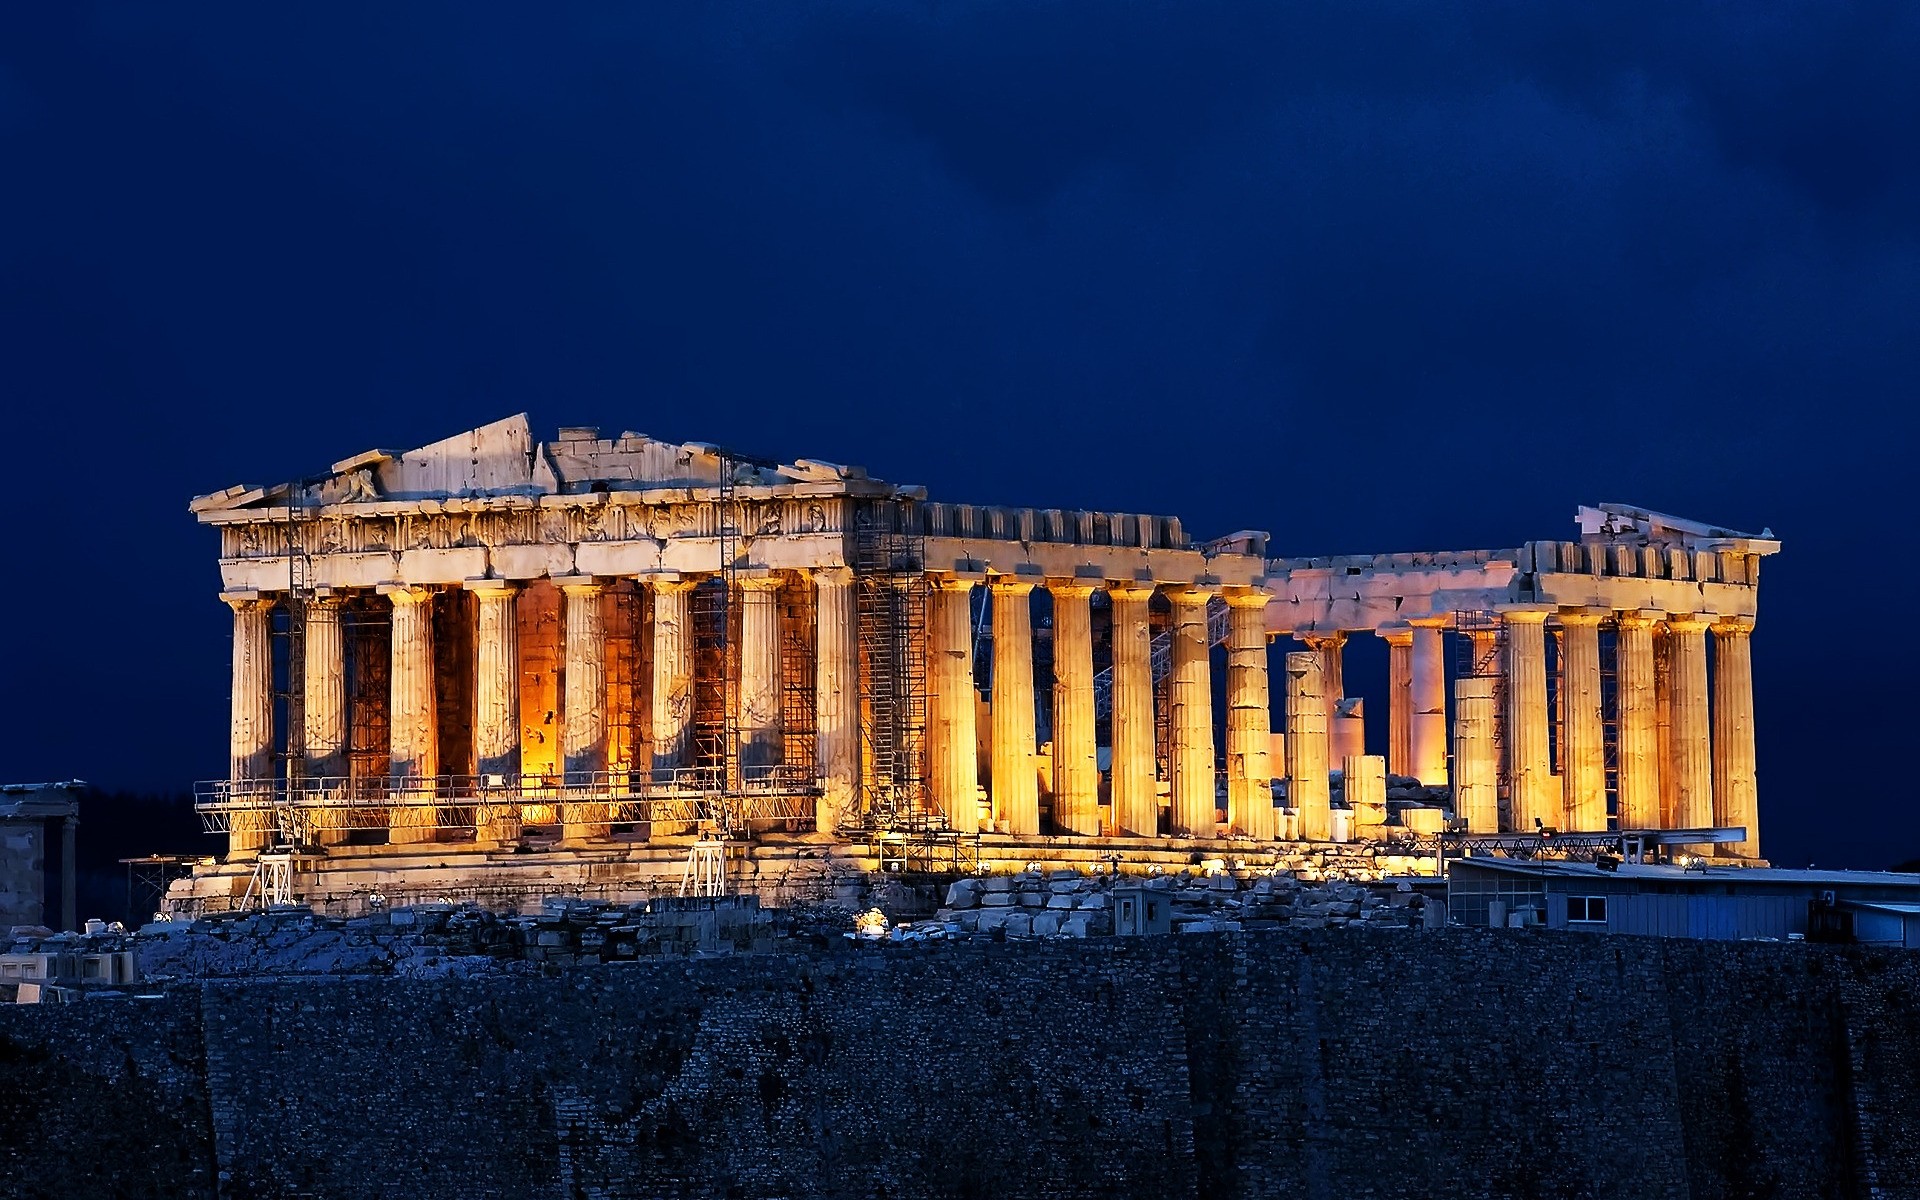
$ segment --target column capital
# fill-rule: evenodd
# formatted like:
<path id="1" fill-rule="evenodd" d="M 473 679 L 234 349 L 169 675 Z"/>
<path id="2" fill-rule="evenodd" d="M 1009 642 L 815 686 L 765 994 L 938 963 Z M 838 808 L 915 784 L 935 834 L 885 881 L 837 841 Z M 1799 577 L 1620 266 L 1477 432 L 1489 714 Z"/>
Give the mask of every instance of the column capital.
<path id="1" fill-rule="evenodd" d="M 1669 631 L 1691 633 L 1704 631 L 1712 624 L 1714 617 L 1710 614 L 1670 614 L 1665 621 Z"/>
<path id="2" fill-rule="evenodd" d="M 550 577 L 550 582 L 568 595 L 593 596 L 603 591 L 605 587 L 604 581 L 591 575 L 567 575 Z"/>
<path id="3" fill-rule="evenodd" d="M 1666 617 L 1664 610 L 1648 609 L 1637 609 L 1635 610 L 1624 610 L 1615 614 L 1616 623 L 1623 628 L 1652 628 Z"/>
<path id="4" fill-rule="evenodd" d="M 1420 628 L 1445 629 L 1450 627 L 1455 623 L 1452 614 L 1406 617 L 1406 625 L 1412 628 Z"/>
<path id="5" fill-rule="evenodd" d="M 429 602 L 440 589 L 431 586 L 400 583 L 385 583 L 377 586 L 375 590 L 377 594 L 385 596 L 396 606 L 412 605 Z"/>
<path id="6" fill-rule="evenodd" d="M 809 567 L 806 573 L 818 587 L 844 587 L 852 585 L 854 577 L 852 568 L 842 565 Z"/>
<path id="7" fill-rule="evenodd" d="M 773 592 L 779 590 L 786 582 L 781 575 L 770 572 L 748 574 L 744 573 L 735 575 L 733 582 L 740 590 L 748 592 Z"/>
<path id="8" fill-rule="evenodd" d="M 637 582 L 659 593 L 678 594 L 690 591 L 699 585 L 703 577 L 680 573 L 654 573 L 635 577 Z"/>
<path id="9" fill-rule="evenodd" d="M 1751 616 L 1737 616 L 1722 616 L 1715 618 L 1711 626 L 1712 632 L 1722 637 L 1749 635 L 1755 626 L 1755 618 Z"/>
<path id="10" fill-rule="evenodd" d="M 1347 638 L 1347 632 L 1338 629 L 1322 631 L 1294 631 L 1291 637 L 1315 651 L 1342 647 Z"/>
<path id="11" fill-rule="evenodd" d="M 1106 589 L 1110 597 L 1116 600 L 1142 601 L 1150 600 L 1156 590 L 1156 585 L 1148 581 L 1126 580 L 1116 580 L 1107 582 Z"/>
<path id="12" fill-rule="evenodd" d="M 468 578 L 462 583 L 463 588 L 478 595 L 494 597 L 511 597 L 517 595 L 521 587 L 519 582 L 502 579 L 486 578 Z"/>
<path id="13" fill-rule="evenodd" d="M 1409 627 L 1400 627 L 1396 626 L 1377 629 L 1373 631 L 1374 635 L 1384 641 L 1391 646 L 1411 646 L 1414 639 L 1414 630 Z"/>
<path id="14" fill-rule="evenodd" d="M 1234 586 L 1223 590 L 1223 599 L 1228 606 L 1238 609 L 1264 609 L 1273 598 L 1272 593 L 1259 588 Z"/>
<path id="15" fill-rule="evenodd" d="M 935 574 L 930 573 L 928 577 L 932 585 L 936 588 L 945 591 L 968 593 L 976 586 L 985 582 L 986 576 L 984 572 L 962 571 L 957 570 Z"/>
<path id="16" fill-rule="evenodd" d="M 1544 624 L 1548 617 L 1556 614 L 1558 609 L 1547 606 L 1503 606 L 1498 609 L 1499 616 L 1505 621 L 1518 624 Z"/>
<path id="17" fill-rule="evenodd" d="M 1029 595 L 1037 583 L 1034 579 L 1006 576 L 995 576 L 988 582 L 989 590 L 996 594 L 1015 595 Z"/>
<path id="18" fill-rule="evenodd" d="M 1557 614 L 1558 621 L 1564 626 L 1575 627 L 1597 626 L 1611 615 L 1611 610 L 1583 607 L 1566 607 L 1559 610 Z"/>
<path id="19" fill-rule="evenodd" d="M 222 591 L 219 596 L 220 600 L 238 612 L 269 606 L 273 603 L 272 597 L 253 590 Z"/>
<path id="20" fill-rule="evenodd" d="M 1205 607 L 1218 592 L 1217 588 L 1196 584 L 1181 583 L 1166 585 L 1164 592 L 1171 604 L 1181 607 Z"/>
<path id="21" fill-rule="evenodd" d="M 1098 589 L 1097 585 L 1090 581 L 1078 579 L 1047 580 L 1046 589 L 1056 597 L 1064 597 L 1074 599 L 1087 599 Z"/>

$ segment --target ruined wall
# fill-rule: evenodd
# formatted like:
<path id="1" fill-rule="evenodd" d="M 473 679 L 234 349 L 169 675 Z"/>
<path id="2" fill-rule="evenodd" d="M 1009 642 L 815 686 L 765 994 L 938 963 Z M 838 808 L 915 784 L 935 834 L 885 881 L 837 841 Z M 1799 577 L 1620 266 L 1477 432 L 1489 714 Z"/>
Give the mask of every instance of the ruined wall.
<path id="1" fill-rule="evenodd" d="M 0 821 L 0 925 L 39 925 L 50 915 L 57 919 L 60 913 L 46 914 L 44 900 L 47 836 L 43 817 Z"/>
<path id="2" fill-rule="evenodd" d="M 65 1155 L 106 1134 L 155 1147 L 136 1165 L 151 1186 L 118 1193 L 208 1195 L 208 1162 L 217 1160 L 227 1196 L 1062 1196 L 1844 1197 L 1920 1195 L 1920 956 L 1894 952 L 1471 930 L 1413 937 L 1347 930 L 1054 945 L 966 944 L 573 971 L 554 978 L 430 983 L 391 981 L 217 984 L 159 1001 L 0 1011 L 0 1083 L 11 1195 L 74 1194 L 106 1183 L 76 1175 L 39 1190 L 17 1165 Z M 152 1098 L 99 1113 L 59 1097 L 81 1092 Z M 134 1170 L 80 1153 L 64 1170 Z M 16 1150 L 16 1114 L 44 1146 Z"/>

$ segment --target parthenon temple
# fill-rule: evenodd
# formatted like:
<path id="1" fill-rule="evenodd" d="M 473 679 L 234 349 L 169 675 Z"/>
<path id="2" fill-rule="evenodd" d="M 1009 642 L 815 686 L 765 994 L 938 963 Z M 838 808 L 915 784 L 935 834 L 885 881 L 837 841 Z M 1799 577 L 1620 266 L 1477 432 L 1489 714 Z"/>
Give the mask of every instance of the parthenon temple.
<path id="1" fill-rule="evenodd" d="M 636 881 L 678 876 L 696 843 L 724 842 L 738 862 L 768 864 L 946 854 L 964 870 L 1053 858 L 1129 866 L 1228 857 L 1257 862 L 1332 846 L 1432 847 L 1452 837 L 1539 848 L 1558 836 L 1638 834 L 1732 860 L 1759 861 L 1751 658 L 1759 566 L 1778 541 L 1611 503 L 1578 509 L 1576 536 L 1504 549 L 1276 558 L 1261 531 L 1195 541 L 1177 517 L 957 504 L 826 461 L 764 462 L 702 444 L 568 427 L 539 442 L 523 414 L 405 453 L 369 450 L 298 483 L 234 487 L 194 499 L 191 512 L 220 532 L 221 599 L 233 610 L 230 773 L 199 788 L 199 808 L 229 847 L 189 885 L 209 894 L 240 886 L 261 856 L 277 855 L 321 889 L 390 886 L 416 868 L 449 894 L 558 878 Z M 1348 688 L 1344 648 L 1360 636 L 1386 644 L 1385 688 Z M 1385 712 L 1368 711 L 1361 692 L 1386 695 Z"/>

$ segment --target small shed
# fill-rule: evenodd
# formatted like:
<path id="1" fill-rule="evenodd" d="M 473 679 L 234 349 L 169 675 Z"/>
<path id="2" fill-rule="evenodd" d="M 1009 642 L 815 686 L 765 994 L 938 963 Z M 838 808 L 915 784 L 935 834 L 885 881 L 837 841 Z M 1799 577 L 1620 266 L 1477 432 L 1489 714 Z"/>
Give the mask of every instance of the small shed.
<path id="1" fill-rule="evenodd" d="M 1838 906 L 1852 913 L 1854 940 L 1861 943 L 1920 949 L 1920 900 L 1913 902 L 1871 901 L 1844 901 Z"/>
<path id="2" fill-rule="evenodd" d="M 1119 936 L 1134 936 L 1171 933 L 1171 900 L 1164 889 L 1135 885 L 1131 886 L 1118 886 L 1112 889 L 1115 934 Z"/>

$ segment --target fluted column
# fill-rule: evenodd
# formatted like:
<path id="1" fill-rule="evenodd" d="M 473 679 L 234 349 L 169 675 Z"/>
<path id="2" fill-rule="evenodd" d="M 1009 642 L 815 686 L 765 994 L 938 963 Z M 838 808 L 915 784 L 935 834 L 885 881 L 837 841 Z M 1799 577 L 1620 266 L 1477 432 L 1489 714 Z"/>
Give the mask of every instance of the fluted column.
<path id="1" fill-rule="evenodd" d="M 1604 614 L 1598 611 L 1563 609 L 1558 617 L 1563 629 L 1560 692 L 1564 708 L 1562 781 L 1565 816 L 1562 828 L 1583 832 L 1602 832 L 1607 829 L 1604 718 L 1602 710 L 1599 629 Z"/>
<path id="2" fill-rule="evenodd" d="M 379 590 L 391 601 L 390 732 L 390 783 L 401 792 L 388 814 L 390 844 L 432 841 L 436 823 L 433 804 L 438 768 L 437 702 L 432 633 L 433 588 L 390 585 Z"/>
<path id="3" fill-rule="evenodd" d="M 1387 820 L 1387 797 L 1386 766 L 1384 757 L 1375 755 L 1348 755 L 1342 761 L 1344 797 L 1356 827 L 1383 827 Z"/>
<path id="4" fill-rule="evenodd" d="M 1332 735 L 1334 718 L 1340 701 L 1345 698 L 1344 690 L 1343 651 L 1347 635 L 1343 630 L 1321 633 L 1296 633 L 1294 637 L 1321 657 L 1321 684 L 1326 710 L 1329 735 Z"/>
<path id="5" fill-rule="evenodd" d="M 1494 739 L 1497 714 L 1496 679 L 1482 676 L 1459 679 L 1455 683 L 1454 742 L 1454 797 L 1456 818 L 1465 821 L 1470 833 L 1498 833 L 1498 748 Z"/>
<path id="6" fill-rule="evenodd" d="M 1444 633 L 1446 618 L 1422 618 L 1409 622 L 1413 627 L 1410 675 L 1411 701 L 1411 773 L 1425 785 L 1445 788 L 1449 782 L 1447 762 L 1447 720 Z"/>
<path id="7" fill-rule="evenodd" d="M 1626 611 L 1617 618 L 1616 660 L 1617 700 L 1617 826 L 1623 830 L 1659 828 L 1660 824 L 1660 770 L 1656 702 L 1653 632 L 1659 613 Z"/>
<path id="8" fill-rule="evenodd" d="M 1288 804 L 1296 812 L 1301 840 L 1328 841 L 1331 837 L 1327 712 L 1323 681 L 1324 659 L 1318 652 L 1306 651 L 1289 653 L 1286 657 L 1287 694 Z"/>
<path id="9" fill-rule="evenodd" d="M 564 595 L 564 688 L 561 748 L 564 779 L 573 788 L 588 789 L 589 799 L 569 799 L 562 806 L 563 838 L 571 842 L 605 834 L 608 802 L 597 798 L 597 786 L 607 767 L 607 688 L 605 654 L 606 641 L 602 601 L 605 586 L 593 579 L 556 580 Z"/>
<path id="10" fill-rule="evenodd" d="M 1413 774 L 1413 720 L 1412 659 L 1414 636 L 1412 629 L 1397 628 L 1376 631 L 1376 635 L 1388 644 L 1389 652 L 1388 770 L 1390 774 L 1405 777 Z"/>
<path id="11" fill-rule="evenodd" d="M 1227 752 L 1228 825 L 1233 833 L 1264 841 L 1273 840 L 1277 832 L 1272 784 L 1270 690 L 1265 613 L 1271 594 L 1263 590 L 1235 590 L 1225 595 L 1228 607 Z"/>
<path id="12" fill-rule="evenodd" d="M 1750 636 L 1754 623 L 1751 617 L 1720 618 L 1712 627 L 1714 635 L 1712 737 L 1715 826 L 1746 828 L 1745 840 L 1720 848 L 1747 858 L 1759 858 L 1757 811 L 1756 761 Z"/>
<path id="13" fill-rule="evenodd" d="M 993 814 L 1009 835 L 1030 836 L 1039 834 L 1038 782 L 1034 764 L 1036 741 L 1030 598 L 1033 582 L 998 577 L 991 583 L 993 636 L 991 789 Z"/>
<path id="14" fill-rule="evenodd" d="M 483 796 L 499 782 L 513 788 L 521 783 L 520 659 L 518 650 L 517 585 L 501 580 L 468 580 L 467 587 L 477 599 L 474 742 L 476 763 Z M 481 806 L 476 814 L 477 840 L 510 841 L 519 835 L 515 806 L 506 800 Z"/>
<path id="15" fill-rule="evenodd" d="M 348 772 L 345 649 L 340 597 L 322 595 L 307 600 L 301 678 L 302 695 L 304 775 L 311 786 L 332 790 L 337 800 L 341 782 Z M 338 844 L 344 840 L 346 810 L 331 803 L 314 814 L 312 828 L 315 839 L 322 844 Z"/>
<path id="16" fill-rule="evenodd" d="M 1680 828 L 1708 828 L 1714 824 L 1712 753 L 1705 633 L 1711 618 L 1699 615 L 1675 615 L 1667 619 L 1671 658 L 1671 767 L 1674 781 L 1675 827 Z"/>
<path id="17" fill-rule="evenodd" d="M 1170 723 L 1170 805 L 1171 831 L 1177 836 L 1216 837 L 1218 828 L 1207 607 L 1213 592 L 1199 588 L 1179 588 L 1168 593 L 1172 608 L 1172 650 L 1169 683 Z"/>
<path id="18" fill-rule="evenodd" d="M 857 630 L 852 571 L 844 566 L 813 569 L 816 626 L 815 649 L 815 771 L 822 793 L 816 804 L 815 831 L 832 834 L 842 821 L 856 812 L 858 803 L 860 748 Z"/>
<path id="19" fill-rule="evenodd" d="M 1121 585 L 1108 589 L 1112 602 L 1112 701 L 1111 794 L 1116 831 L 1125 836 L 1155 837 L 1158 832 L 1157 770 L 1155 760 L 1154 699 L 1151 675 L 1150 586 Z"/>
<path id="20" fill-rule="evenodd" d="M 971 595 L 976 580 L 968 577 L 945 576 L 934 579 L 930 595 L 929 646 L 930 733 L 932 737 L 931 780 L 934 799 L 952 828 L 971 833 L 980 829 L 977 714 L 978 693 L 974 679 Z"/>
<path id="21" fill-rule="evenodd" d="M 1053 819 L 1056 833 L 1094 837 L 1099 834 L 1099 778 L 1093 696 L 1093 668 L 1090 602 L 1093 586 L 1078 582 L 1049 584 L 1053 601 L 1054 669 L 1053 746 Z"/>
<path id="22" fill-rule="evenodd" d="M 1507 754 L 1514 820 L 1517 831 L 1530 833 L 1540 826 L 1558 827 L 1561 820 L 1561 803 L 1550 765 L 1545 660 L 1545 610 L 1518 610 L 1501 613 L 1506 635 L 1506 712 Z"/>
<path id="23" fill-rule="evenodd" d="M 236 807 L 230 814 L 229 857 L 254 855 L 268 844 L 272 825 L 273 757 L 273 696 L 270 639 L 271 601 L 249 594 L 232 594 L 221 597 L 234 611 L 231 666 L 230 782 Z"/>
<path id="24" fill-rule="evenodd" d="M 1656 758 L 1658 763 L 1659 809 L 1658 828 L 1678 828 L 1672 748 L 1672 637 L 1662 621 L 1653 633 Z"/>
<path id="25" fill-rule="evenodd" d="M 781 640 L 777 594 L 782 582 L 778 576 L 741 576 L 737 582 L 741 637 L 739 664 L 739 765 L 747 776 L 761 775 L 780 762 L 782 748 L 781 673 Z"/>
<path id="26" fill-rule="evenodd" d="M 694 639 L 688 598 L 697 580 L 663 576 L 647 581 L 653 596 L 653 629 L 651 691 L 651 725 L 654 773 L 668 778 L 677 769 L 690 766 L 694 699 L 693 661 Z"/>

